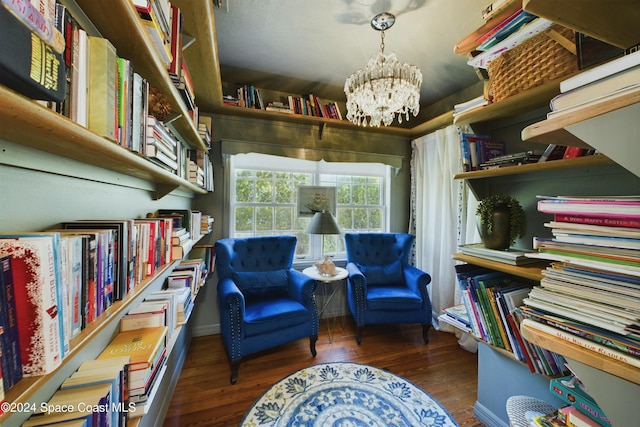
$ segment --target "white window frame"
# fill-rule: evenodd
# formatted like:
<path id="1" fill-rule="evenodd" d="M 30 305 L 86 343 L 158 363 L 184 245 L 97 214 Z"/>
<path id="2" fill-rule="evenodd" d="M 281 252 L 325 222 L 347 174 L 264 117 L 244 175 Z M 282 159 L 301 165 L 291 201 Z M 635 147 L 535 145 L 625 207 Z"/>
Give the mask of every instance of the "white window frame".
<path id="1" fill-rule="evenodd" d="M 311 181 L 304 185 L 326 185 L 321 180 L 321 175 L 345 175 L 361 177 L 377 177 L 381 179 L 382 192 L 381 196 L 382 220 L 382 230 L 370 230 L 374 231 L 388 231 L 390 227 L 390 215 L 391 167 L 380 163 L 334 162 L 304 160 L 256 153 L 231 155 L 229 159 L 230 172 L 229 187 L 229 225 L 228 236 L 233 237 L 240 235 L 245 236 L 252 233 L 235 233 L 235 208 L 244 204 L 235 202 L 236 174 L 236 169 L 245 169 L 266 170 L 276 172 L 285 172 L 308 173 L 312 174 Z M 328 240 L 323 242 L 323 236 L 317 235 L 309 235 L 309 253 L 296 256 L 295 264 L 302 264 L 315 262 L 322 257 L 323 250 L 322 245 L 327 245 Z M 330 255 L 336 260 L 342 260 L 347 257 L 343 250 L 334 253 L 327 251 L 324 255 Z M 344 247 L 342 236 L 334 236 L 326 235 L 324 239 L 341 239 L 341 242 L 334 242 L 333 247 Z M 265 206 L 276 206 L 279 204 L 273 203 Z M 338 211 L 344 205 L 337 204 Z M 343 232 L 356 230 L 342 230 Z M 253 235 L 260 235 L 254 231 Z"/>

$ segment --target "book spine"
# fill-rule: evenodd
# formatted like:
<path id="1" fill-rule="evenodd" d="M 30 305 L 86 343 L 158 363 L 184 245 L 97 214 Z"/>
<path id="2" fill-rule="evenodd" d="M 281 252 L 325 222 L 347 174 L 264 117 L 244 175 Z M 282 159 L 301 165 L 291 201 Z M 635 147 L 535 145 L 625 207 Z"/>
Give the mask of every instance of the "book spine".
<path id="1" fill-rule="evenodd" d="M 558 222 L 565 222 L 582 224 L 593 225 L 598 225 L 618 227 L 640 228 L 640 220 L 632 218 L 604 217 L 584 216 L 568 214 L 561 214 L 559 213 L 554 215 L 554 220 Z"/>
<path id="2" fill-rule="evenodd" d="M 17 317 L 15 295 L 11 262 L 11 256 L 7 255 L 0 258 L 0 304 L 2 328 L 0 335 L 2 354 L 1 353 L 2 365 L 2 380 L 4 387 L 4 391 L 8 391 L 12 387 L 22 378 L 22 362 L 19 341 L 18 322 Z"/>
<path id="3" fill-rule="evenodd" d="M 640 369 L 640 358 L 636 358 L 617 350 L 605 346 L 581 337 L 568 333 L 564 331 L 530 319 L 524 319 L 524 325 L 548 334 L 560 339 L 587 349 L 599 354 L 630 365 Z"/>
<path id="4" fill-rule="evenodd" d="M 2 2 L 7 9 L 25 25 L 34 32 L 57 53 L 62 54 L 65 48 L 65 40 L 63 34 L 53 26 L 52 21 L 48 19 L 36 8 L 27 0 L 2 0 Z"/>
<path id="5" fill-rule="evenodd" d="M 117 86 L 117 60 L 115 47 L 106 39 L 89 35 L 89 67 L 88 90 L 88 128 L 99 135 L 106 137 L 117 142 L 118 127 L 117 106 L 118 91 Z"/>

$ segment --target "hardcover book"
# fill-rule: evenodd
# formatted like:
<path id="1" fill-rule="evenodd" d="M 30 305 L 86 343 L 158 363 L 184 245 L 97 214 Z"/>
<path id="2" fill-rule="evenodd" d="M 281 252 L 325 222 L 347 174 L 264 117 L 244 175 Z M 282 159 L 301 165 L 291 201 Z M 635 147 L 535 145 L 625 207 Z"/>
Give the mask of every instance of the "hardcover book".
<path id="1" fill-rule="evenodd" d="M 57 232 L 25 235 L 0 235 L 0 252 L 11 254 L 18 326 L 19 340 L 23 372 L 24 377 L 43 375 L 51 372 L 59 366 L 65 352 L 63 330 L 59 264 L 60 238 Z"/>
<path id="2" fill-rule="evenodd" d="M 97 359 L 107 359 L 116 357 L 127 356 L 131 357 L 130 366 L 130 371 L 147 369 L 153 365 L 154 357 L 158 354 L 158 350 L 165 346 L 165 340 L 167 333 L 167 327 L 162 326 L 160 327 L 145 328 L 134 330 L 119 332 L 98 357 Z"/>
<path id="3" fill-rule="evenodd" d="M 590 395 L 589 395 L 580 382 L 575 376 L 571 375 L 566 377 L 554 378 L 550 380 L 550 390 L 552 394 L 577 408 L 578 410 L 604 426 L 610 426 L 611 422 Z"/>
<path id="4" fill-rule="evenodd" d="M 117 142 L 117 96 L 117 61 L 116 50 L 109 40 L 99 37 L 89 36 L 88 76 L 88 128 L 99 135 Z"/>
<path id="5" fill-rule="evenodd" d="M 12 269 L 11 264 L 11 255 L 0 252 L 0 342 L 3 391 L 7 391 L 13 387 L 22 377 L 22 364 L 19 341 L 18 323 L 16 308 L 16 303 Z"/>
<path id="6" fill-rule="evenodd" d="M 24 24 L 5 7 L 0 5 L 0 37 L 2 41 L 0 45 L 0 83 L 31 99 L 60 102 L 64 100 L 66 91 L 65 65 L 61 54 L 57 52 Z"/>

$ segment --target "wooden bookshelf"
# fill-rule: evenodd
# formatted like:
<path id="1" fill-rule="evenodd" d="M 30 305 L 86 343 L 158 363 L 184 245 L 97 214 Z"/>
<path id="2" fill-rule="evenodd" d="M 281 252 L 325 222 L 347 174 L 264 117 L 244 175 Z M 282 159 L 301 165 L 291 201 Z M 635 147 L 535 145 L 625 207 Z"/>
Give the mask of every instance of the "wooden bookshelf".
<path id="1" fill-rule="evenodd" d="M 454 179 L 478 179 L 507 176 L 512 175 L 523 174 L 540 173 L 555 170 L 615 164 L 612 160 L 603 155 L 593 155 L 567 159 L 562 159 L 538 163 L 534 163 L 490 169 L 465 172 L 454 175 Z"/>
<path id="2" fill-rule="evenodd" d="M 485 259 L 468 255 L 461 253 L 455 253 L 451 257 L 456 260 L 465 262 L 482 267 L 488 268 L 492 270 L 499 271 L 519 277 L 535 281 L 539 281 L 544 277 L 541 272 L 549 263 L 543 261 L 525 265 L 517 266 Z"/>
<path id="3" fill-rule="evenodd" d="M 529 12 L 621 48 L 627 49 L 640 41 L 640 3 L 635 0 L 626 0 L 617 2 L 613 4 L 600 0 L 564 0 L 560 2 L 555 0 L 523 0 L 523 9 Z"/>
<path id="4" fill-rule="evenodd" d="M 156 184 L 155 199 L 160 198 L 174 189 L 179 188 L 195 194 L 207 194 L 205 190 L 156 165 L 147 159 L 119 145 L 115 142 L 100 136 L 80 125 L 3 86 L 0 86 L 0 97 L 3 101 L 0 105 L 0 126 L 3 130 L 2 138 L 54 154 L 148 181 Z"/>
<path id="5" fill-rule="evenodd" d="M 634 92 L 611 100 L 606 98 L 592 104 L 564 114 L 558 115 L 531 125 L 522 130 L 522 137 L 523 141 L 594 148 L 636 175 L 640 177 L 640 167 L 637 160 L 640 156 L 640 146 L 636 142 L 638 123 L 637 119 L 640 115 L 640 92 Z"/>
<path id="6" fill-rule="evenodd" d="M 194 148 L 206 150 L 204 143 L 199 135 L 197 126 L 190 117 L 187 108 L 161 60 L 156 52 L 150 37 L 141 23 L 133 3 L 129 0 L 95 1 L 90 0 L 75 0 L 81 9 L 96 27 L 100 29 L 102 36 L 108 39 L 115 46 L 118 56 L 130 59 L 135 71 L 142 75 L 149 83 L 168 97 L 171 108 L 171 114 L 177 117 L 172 124 L 184 139 Z M 198 1 L 203 6 L 206 1 Z M 197 74 L 194 69 L 191 74 Z"/>
<path id="7" fill-rule="evenodd" d="M 524 338 L 530 342 L 548 350 L 562 355 L 570 359 L 576 360 L 587 365 L 615 376 L 632 382 L 636 384 L 640 384 L 640 369 L 606 356 L 601 355 L 595 352 L 563 340 L 557 338 L 549 334 L 523 326 L 521 332 Z"/>
<path id="8" fill-rule="evenodd" d="M 454 120 L 454 124 L 462 125 L 500 119 L 514 116 L 536 109 L 534 108 L 548 106 L 550 101 L 555 95 L 559 94 L 559 83 L 567 77 L 550 82 L 510 97 L 498 102 L 489 104 L 479 108 L 465 112 L 457 116 Z"/>
<path id="9" fill-rule="evenodd" d="M 94 346 L 94 351 L 99 347 L 95 345 L 97 340 L 109 342 L 117 329 L 121 317 L 131 308 L 140 302 L 148 292 L 159 288 L 179 261 L 175 261 L 160 268 L 155 275 L 140 282 L 123 300 L 117 301 L 100 316 L 92 322 L 75 337 L 70 340 L 70 352 L 65 357 L 58 368 L 49 374 L 33 377 L 25 377 L 9 390 L 5 392 L 5 398 L 7 402 L 20 403 L 33 402 L 37 408 L 41 402 L 46 402 L 62 381 L 75 371 L 83 360 L 82 351 L 85 347 Z M 0 424 L 4 425 L 10 419 L 19 414 L 8 412 L 0 415 Z M 23 413 L 22 416 L 28 416 L 28 413 Z"/>

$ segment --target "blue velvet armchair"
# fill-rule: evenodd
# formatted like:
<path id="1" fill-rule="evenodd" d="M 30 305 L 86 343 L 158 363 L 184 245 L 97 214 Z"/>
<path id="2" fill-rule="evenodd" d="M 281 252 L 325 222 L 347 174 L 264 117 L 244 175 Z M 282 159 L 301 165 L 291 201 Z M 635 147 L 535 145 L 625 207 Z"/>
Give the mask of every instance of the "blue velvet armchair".
<path id="1" fill-rule="evenodd" d="M 414 235 L 401 233 L 345 233 L 345 241 L 347 257 L 348 283 L 347 296 L 349 307 L 357 326 L 357 344 L 361 343 L 363 327 L 368 324 L 415 323 L 423 324 L 423 341 L 428 344 L 428 334 L 432 321 L 432 308 L 427 286 L 431 281 L 430 275 L 408 264 L 408 258 L 414 239 Z"/>
<path id="2" fill-rule="evenodd" d="M 217 289 L 219 298 L 221 333 L 231 363 L 231 383 L 236 384 L 240 361 L 244 356 L 309 336 L 311 354 L 315 357 L 316 353 L 315 344 L 318 337 L 319 318 L 313 295 L 316 285 L 316 281 L 291 268 L 297 240 L 295 236 L 274 236 L 272 237 L 232 238 L 219 240 L 215 243 L 216 265 L 219 280 Z"/>

